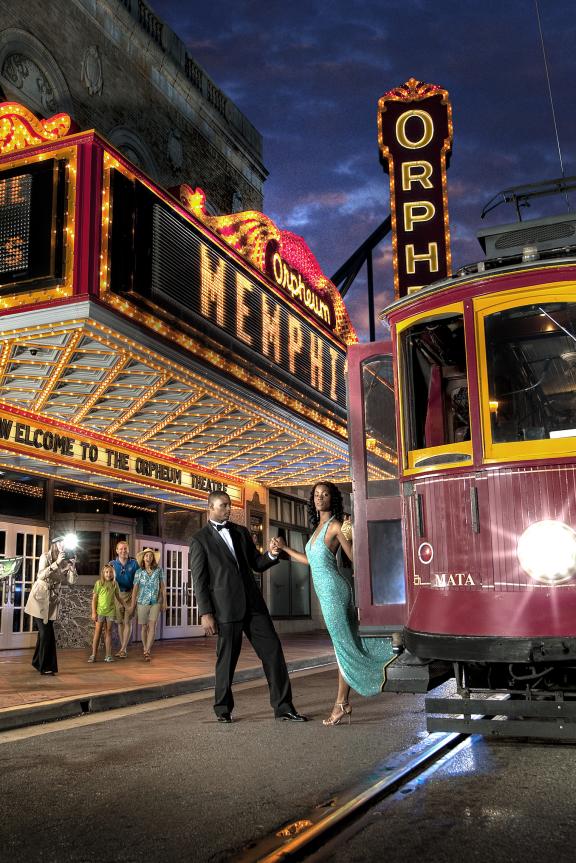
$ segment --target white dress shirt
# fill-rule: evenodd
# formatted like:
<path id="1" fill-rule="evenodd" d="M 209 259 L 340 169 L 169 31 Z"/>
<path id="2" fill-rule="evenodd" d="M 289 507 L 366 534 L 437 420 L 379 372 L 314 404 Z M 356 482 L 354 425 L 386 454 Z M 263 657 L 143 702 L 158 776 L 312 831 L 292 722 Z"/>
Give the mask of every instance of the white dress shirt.
<path id="1" fill-rule="evenodd" d="M 210 521 L 216 532 L 223 540 L 227 545 L 236 560 L 237 560 L 231 536 L 228 527 L 225 527 L 220 530 L 217 529 L 216 525 L 219 524 L 218 522 L 211 520 Z M 277 559 L 277 555 L 273 555 L 270 551 L 267 552 L 272 561 Z"/>
<path id="2" fill-rule="evenodd" d="M 237 559 L 229 529 L 226 527 L 220 530 L 218 530 L 216 526 L 218 523 L 214 521 L 210 520 L 210 522 L 221 539 L 225 542 L 235 559 Z"/>

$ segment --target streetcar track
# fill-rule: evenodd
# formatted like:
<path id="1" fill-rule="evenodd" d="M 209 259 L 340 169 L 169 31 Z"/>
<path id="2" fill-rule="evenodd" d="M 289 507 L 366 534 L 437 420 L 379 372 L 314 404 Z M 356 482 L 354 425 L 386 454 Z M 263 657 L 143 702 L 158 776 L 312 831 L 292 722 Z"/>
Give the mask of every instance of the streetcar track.
<path id="1" fill-rule="evenodd" d="M 470 740 L 470 735 L 461 733 L 435 733 L 424 743 L 418 744 L 401 753 L 389 757 L 365 778 L 337 796 L 314 807 L 311 811 L 288 824 L 281 825 L 271 833 L 246 847 L 240 855 L 236 854 L 230 858 L 240 863 L 280 863 L 284 861 L 302 860 L 319 850 L 325 842 L 334 838 L 362 816 L 372 807 L 402 790 L 412 791 L 408 784 L 435 770 L 440 762 L 452 757 Z"/>

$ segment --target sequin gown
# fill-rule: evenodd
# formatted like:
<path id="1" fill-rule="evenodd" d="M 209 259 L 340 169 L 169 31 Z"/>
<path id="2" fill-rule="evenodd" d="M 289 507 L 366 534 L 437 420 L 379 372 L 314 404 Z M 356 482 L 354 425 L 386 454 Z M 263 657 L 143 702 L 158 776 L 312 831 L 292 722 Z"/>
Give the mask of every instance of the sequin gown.
<path id="1" fill-rule="evenodd" d="M 325 622 L 333 644 L 339 668 L 346 682 L 358 693 L 365 696 L 379 694 L 384 680 L 384 665 L 393 657 L 391 638 L 360 638 L 353 600 L 352 582 L 338 570 L 335 557 L 324 541 L 330 519 L 321 530 L 314 541 L 309 540 L 305 548 L 311 571 L 314 588 L 320 602 Z"/>

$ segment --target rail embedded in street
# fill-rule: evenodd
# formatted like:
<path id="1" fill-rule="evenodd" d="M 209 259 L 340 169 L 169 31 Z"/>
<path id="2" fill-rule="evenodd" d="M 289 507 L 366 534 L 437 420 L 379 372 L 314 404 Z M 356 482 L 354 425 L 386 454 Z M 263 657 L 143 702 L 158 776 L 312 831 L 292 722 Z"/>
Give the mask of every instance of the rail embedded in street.
<path id="1" fill-rule="evenodd" d="M 368 777 L 322 807 L 318 807 L 306 815 L 276 830 L 235 858 L 240 863 L 277 863 L 304 859 L 320 847 L 325 842 L 336 835 L 373 805 L 396 792 L 403 784 L 419 775 L 436 762 L 454 753 L 469 739 L 467 735 L 456 733 L 430 735 L 430 739 L 382 763 Z M 328 805 L 330 811 L 324 811 Z"/>

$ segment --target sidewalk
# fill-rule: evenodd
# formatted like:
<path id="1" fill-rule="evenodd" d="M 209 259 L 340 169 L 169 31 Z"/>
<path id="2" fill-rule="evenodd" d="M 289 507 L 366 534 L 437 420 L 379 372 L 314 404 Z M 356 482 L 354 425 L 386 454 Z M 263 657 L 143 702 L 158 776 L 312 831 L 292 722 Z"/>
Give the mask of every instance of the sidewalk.
<path id="1" fill-rule="evenodd" d="M 0 731 L 79 715 L 83 713 L 107 710 L 212 688 L 214 684 L 215 640 L 208 637 L 155 642 L 151 663 L 143 662 L 141 644 L 131 644 L 127 659 L 104 664 L 102 651 L 96 664 L 87 665 L 88 650 L 64 649 L 58 651 L 59 675 L 42 677 L 31 665 L 33 650 L 0 651 Z M 318 632 L 280 636 L 289 671 L 335 663 L 335 658 L 331 643 L 326 633 Z M 249 643 L 245 640 L 235 676 L 237 682 L 264 677 L 262 667 Z"/>

